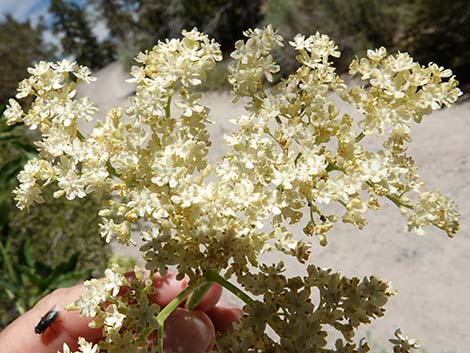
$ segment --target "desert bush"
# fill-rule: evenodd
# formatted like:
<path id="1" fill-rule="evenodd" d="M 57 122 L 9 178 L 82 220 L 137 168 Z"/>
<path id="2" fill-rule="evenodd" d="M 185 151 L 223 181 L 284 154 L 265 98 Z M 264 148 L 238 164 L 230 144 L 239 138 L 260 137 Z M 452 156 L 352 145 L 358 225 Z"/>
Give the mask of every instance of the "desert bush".
<path id="1" fill-rule="evenodd" d="M 440 65 L 451 68 L 460 82 L 470 85 L 470 2 L 464 0 L 460 0 L 447 2 L 441 2 L 433 0 L 417 0 L 415 13 L 407 28 L 407 34 L 402 40 L 400 46 L 407 50 L 418 59 L 424 62 L 433 61 Z"/>

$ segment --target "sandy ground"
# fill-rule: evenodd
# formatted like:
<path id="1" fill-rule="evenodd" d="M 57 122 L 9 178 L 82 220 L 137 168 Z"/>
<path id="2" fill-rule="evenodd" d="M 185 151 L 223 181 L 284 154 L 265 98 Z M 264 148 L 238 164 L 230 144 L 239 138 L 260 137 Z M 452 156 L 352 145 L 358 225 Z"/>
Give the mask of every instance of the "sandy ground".
<path id="1" fill-rule="evenodd" d="M 410 235 L 405 229 L 407 223 L 393 204 L 383 200 L 381 211 L 368 215 L 369 225 L 361 232 L 349 225 L 340 224 L 330 233 L 328 246 L 324 248 L 315 243 L 311 260 L 318 265 L 339 270 L 345 275 L 362 277 L 373 274 L 391 281 L 398 294 L 388 303 L 386 315 L 363 330 L 361 334 L 370 336 L 372 342 L 376 342 L 380 352 L 386 347 L 385 343 L 397 327 L 422 341 L 424 351 L 428 353 L 467 353 L 470 346 L 470 201 L 470 147 L 468 139 L 470 131 L 470 101 L 438 112 L 425 118 L 422 124 L 415 129 L 409 152 L 415 159 L 420 169 L 420 175 L 430 189 L 439 187 L 444 194 L 458 202 L 461 214 L 461 230 L 455 239 L 449 239 L 445 234 L 430 228 L 425 236 Z M 82 88 L 80 94 L 89 96 L 99 105 L 101 117 L 110 108 L 118 105 L 125 106 L 128 95 L 132 92 L 132 86 L 123 82 L 126 77 L 119 65 L 113 64 L 97 73 L 98 81 L 92 85 Z M 209 158 L 213 161 L 225 151 L 222 142 L 223 134 L 233 131 L 234 127 L 227 120 L 243 112 L 242 104 L 232 104 L 229 93 L 206 93 L 203 101 L 211 108 L 212 119 L 217 123 L 209 128 L 214 145 Z M 300 274 L 303 270 L 291 262 L 289 274 Z M 339 108 L 345 111 L 351 110 L 343 102 Z M 115 251 L 124 251 L 117 247 Z"/>

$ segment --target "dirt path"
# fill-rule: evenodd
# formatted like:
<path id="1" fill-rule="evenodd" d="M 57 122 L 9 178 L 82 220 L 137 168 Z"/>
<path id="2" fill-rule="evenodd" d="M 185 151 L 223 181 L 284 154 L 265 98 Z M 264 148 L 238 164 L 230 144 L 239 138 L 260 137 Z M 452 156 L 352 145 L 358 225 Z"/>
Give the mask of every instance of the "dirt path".
<path id="1" fill-rule="evenodd" d="M 431 190 L 438 186 L 444 194 L 458 202 L 461 214 L 461 230 L 455 239 L 448 239 L 444 233 L 429 229 L 425 236 L 415 236 L 405 232 L 406 222 L 393 204 L 383 201 L 381 211 L 368 215 L 369 225 L 361 232 L 349 225 L 340 224 L 329 236 L 329 244 L 325 249 L 315 244 L 312 261 L 319 265 L 336 269 L 347 275 L 360 277 L 373 274 L 391 281 L 399 294 L 388 303 L 386 317 L 377 320 L 362 333 L 371 337 L 371 342 L 379 342 L 378 350 L 385 348 L 384 343 L 393 333 L 396 327 L 400 327 L 411 335 L 420 338 L 426 353 L 467 353 L 470 346 L 470 144 L 470 101 L 430 115 L 414 131 L 410 152 L 418 164 L 421 176 Z M 98 73 L 99 80 L 92 86 L 81 90 L 81 94 L 89 95 L 103 111 L 117 105 L 124 105 L 133 87 L 122 82 L 125 77 L 118 65 L 113 64 Z M 214 144 L 210 156 L 212 162 L 225 150 L 222 141 L 223 134 L 235 129 L 227 120 L 243 112 L 242 104 L 232 104 L 227 93 L 207 93 L 204 101 L 211 109 L 216 124 L 209 128 Z M 289 269 L 290 274 L 300 273 L 301 269 L 292 265 Z M 340 109 L 349 110 L 342 103 Z"/>

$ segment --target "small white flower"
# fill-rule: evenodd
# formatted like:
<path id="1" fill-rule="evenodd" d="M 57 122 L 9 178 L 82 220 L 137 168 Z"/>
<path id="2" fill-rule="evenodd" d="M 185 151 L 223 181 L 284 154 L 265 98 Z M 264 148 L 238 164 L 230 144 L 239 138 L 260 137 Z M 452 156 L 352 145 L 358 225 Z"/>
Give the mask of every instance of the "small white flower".
<path id="1" fill-rule="evenodd" d="M 40 63 L 35 64 L 35 66 L 27 69 L 28 73 L 29 73 L 36 76 L 40 76 L 44 75 L 49 72 L 49 71 L 51 67 L 51 63 L 43 61 L 38 62 Z"/>
<path id="2" fill-rule="evenodd" d="M 295 50 L 309 50 L 312 48 L 313 42 L 312 37 L 308 37 L 307 40 L 304 35 L 298 34 L 294 37 L 294 40 L 289 42 L 290 45 L 294 47 Z"/>
<path id="3" fill-rule="evenodd" d="M 75 172 L 73 170 L 69 170 L 66 174 L 57 178 L 59 188 L 64 192 L 67 199 L 72 201 L 75 197 L 82 198 L 86 196 L 85 188 L 86 184 L 84 180 Z"/>
<path id="4" fill-rule="evenodd" d="M 78 340 L 79 348 L 82 353 L 99 353 L 100 351 L 98 344 L 94 344 L 91 342 L 87 342 L 85 338 L 81 337 L 79 337 Z"/>
<path id="5" fill-rule="evenodd" d="M 5 116 L 8 125 L 12 125 L 17 123 L 21 121 L 22 118 L 24 113 L 21 106 L 17 101 L 13 99 L 9 99 L 9 104 L 8 104 L 4 113 L 4 118 Z"/>
<path id="6" fill-rule="evenodd" d="M 62 352 L 58 351 L 56 352 L 59 353 L 73 353 L 70 349 L 68 345 L 66 345 L 68 344 L 64 342 L 63 345 Z M 77 353 L 76 351 L 75 353 Z"/>
<path id="7" fill-rule="evenodd" d="M 75 76 L 80 80 L 88 84 L 92 82 L 96 81 L 96 78 L 91 76 L 91 72 L 89 68 L 85 66 L 79 66 L 74 73 Z"/>
<path id="8" fill-rule="evenodd" d="M 81 316 L 90 317 L 95 317 L 100 310 L 100 305 L 106 300 L 108 293 L 106 289 L 104 284 L 100 281 L 96 279 L 92 279 L 84 282 L 86 289 L 74 303 L 74 306 L 78 308 Z"/>
<path id="9" fill-rule="evenodd" d="M 63 60 L 52 65 L 52 68 L 56 70 L 57 72 L 64 73 L 72 72 L 75 70 L 76 66 L 76 62 L 73 62 L 67 59 L 63 59 Z"/>
<path id="10" fill-rule="evenodd" d="M 105 274 L 106 278 L 105 285 L 106 290 L 110 291 L 112 296 L 117 296 L 123 284 L 124 279 L 122 275 L 123 274 L 121 274 L 110 269 L 106 269 Z"/>
<path id="11" fill-rule="evenodd" d="M 126 317 L 127 316 L 119 312 L 117 307 L 115 304 L 110 304 L 106 310 L 108 312 L 104 321 L 105 325 L 108 327 L 108 330 L 119 331 L 119 330 L 122 326 L 123 322 Z"/>
<path id="12" fill-rule="evenodd" d="M 383 59 L 387 54 L 386 48 L 382 47 L 378 48 L 380 49 L 371 50 L 367 50 L 367 57 L 374 61 L 378 61 L 377 62 Z"/>

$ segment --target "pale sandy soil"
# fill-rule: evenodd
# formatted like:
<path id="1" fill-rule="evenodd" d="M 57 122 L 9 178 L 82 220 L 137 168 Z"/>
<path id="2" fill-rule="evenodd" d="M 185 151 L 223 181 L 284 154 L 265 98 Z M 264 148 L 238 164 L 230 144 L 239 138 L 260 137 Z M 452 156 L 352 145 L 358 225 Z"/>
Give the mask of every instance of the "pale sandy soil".
<path id="1" fill-rule="evenodd" d="M 383 200 L 381 211 L 369 214 L 369 224 L 362 232 L 349 225 L 339 224 L 329 235 L 329 244 L 325 249 L 315 243 L 312 260 L 315 264 L 340 270 L 345 275 L 361 277 L 374 274 L 391 281 L 399 294 L 388 303 L 385 317 L 377 320 L 363 331 L 363 335 L 370 335 L 372 342 L 377 342 L 380 349 L 385 348 L 384 342 L 392 335 L 396 327 L 400 327 L 410 335 L 421 338 L 426 353 L 468 353 L 470 345 L 470 175 L 470 147 L 468 138 L 470 133 L 470 101 L 435 113 L 425 118 L 422 124 L 415 129 L 410 150 L 420 169 L 420 174 L 430 189 L 439 187 L 444 194 L 458 202 L 461 214 L 461 230 L 455 239 L 449 239 L 441 232 L 429 229 L 425 236 L 414 236 L 405 231 L 406 222 L 392 203 Z M 81 94 L 89 95 L 99 106 L 101 116 L 112 106 L 125 105 L 127 97 L 132 91 L 132 86 L 123 82 L 125 76 L 118 65 L 114 64 L 98 73 L 98 82 L 81 90 Z M 210 158 L 213 162 L 223 153 L 222 136 L 235 128 L 227 121 L 243 112 L 242 104 L 232 104 L 228 93 L 207 93 L 204 101 L 211 109 L 216 124 L 209 129 L 214 143 Z M 301 268 L 291 263 L 289 274 L 302 274 Z M 340 110 L 350 110 L 344 104 L 340 104 Z"/>

